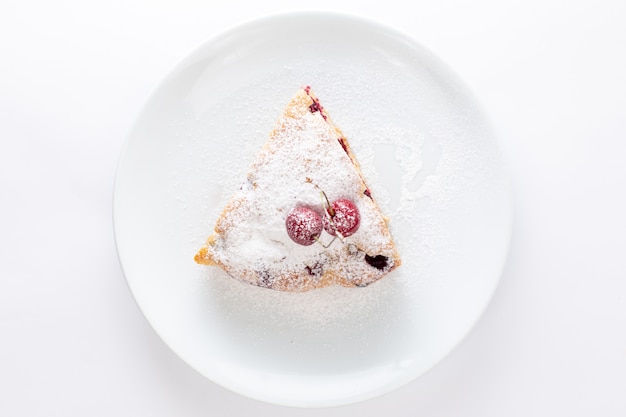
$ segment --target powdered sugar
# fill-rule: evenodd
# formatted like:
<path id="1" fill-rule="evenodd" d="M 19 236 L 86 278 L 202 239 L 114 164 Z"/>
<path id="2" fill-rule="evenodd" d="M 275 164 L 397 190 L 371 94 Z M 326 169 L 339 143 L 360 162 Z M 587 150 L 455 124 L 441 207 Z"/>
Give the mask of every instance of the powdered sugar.
<path id="1" fill-rule="evenodd" d="M 119 248 L 131 289 L 143 312 L 168 345 L 197 370 L 217 382 L 260 398 L 311 404 L 339 398 L 342 388 L 357 387 L 353 400 L 365 385 L 378 392 L 392 381 L 418 375 L 442 358 L 476 320 L 489 296 L 502 255 L 501 247 L 507 228 L 499 165 L 494 157 L 490 133 L 483 128 L 471 102 L 441 65 L 400 36 L 365 25 L 357 30 L 342 18 L 335 28 L 324 19 L 312 19 L 312 25 L 274 24 L 221 39 L 185 62 L 165 83 L 149 104 L 127 150 L 116 198 Z M 191 259 L 212 229 L 223 208 L 238 186 L 251 187 L 245 175 L 285 104 L 302 83 L 312 84 L 330 113 L 350 141 L 374 197 L 390 220 L 389 226 L 403 258 L 403 266 L 367 288 L 330 287 L 302 293 L 271 291 L 234 280 L 219 268 L 198 266 Z M 281 255 L 252 238 L 242 249 L 248 258 L 257 253 L 270 260 Z"/>
<path id="2" fill-rule="evenodd" d="M 217 236 L 215 243 L 208 245 L 209 255 L 230 273 L 253 284 L 295 290 L 315 288 L 318 284 L 312 283 L 308 276 L 320 278 L 323 271 L 332 271 L 354 285 L 366 285 L 380 278 L 397 263 L 397 255 L 381 214 L 374 203 L 350 154 L 347 141 L 328 119 L 318 101 L 309 97 L 310 91 L 304 90 L 297 94 L 289 105 L 254 163 L 245 180 L 233 197 L 216 226 Z M 319 238 L 321 245 L 297 245 L 286 231 L 285 220 L 294 207 L 307 207 L 319 213 L 325 213 L 324 201 L 320 196 L 321 191 L 332 201 L 347 199 L 354 202 L 360 214 L 360 227 L 355 235 L 334 241 L 330 234 L 324 233 Z M 376 256 L 384 258 L 386 262 L 366 262 Z M 276 284 L 281 277 L 292 277 L 286 282 Z"/>

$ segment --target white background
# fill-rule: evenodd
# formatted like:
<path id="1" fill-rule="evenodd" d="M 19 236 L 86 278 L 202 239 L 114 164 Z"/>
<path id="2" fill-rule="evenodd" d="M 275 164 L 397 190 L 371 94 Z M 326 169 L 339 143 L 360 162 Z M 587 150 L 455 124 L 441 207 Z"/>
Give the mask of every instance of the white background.
<path id="1" fill-rule="evenodd" d="M 129 291 L 115 253 L 111 208 L 116 164 L 126 136 L 150 93 L 176 63 L 205 41 L 238 23 L 273 12 L 305 9 L 284 1 L 111 1 L 2 1 L 0 10 L 0 416 L 184 416 L 231 415 L 286 416 L 418 416 L 626 416 L 626 32 L 626 4 L 622 1 L 448 1 L 410 3 L 391 0 L 369 4 L 319 0 L 307 5 L 318 10 L 344 11 L 371 18 L 404 31 L 446 61 L 479 97 L 499 137 L 515 190 L 514 233 L 508 262 L 493 301 L 474 330 L 455 351 L 431 371 L 409 385 L 377 399 L 335 409 L 313 410 L 284 408 L 247 399 L 215 385 L 188 367 L 163 344 L 140 313 Z"/>

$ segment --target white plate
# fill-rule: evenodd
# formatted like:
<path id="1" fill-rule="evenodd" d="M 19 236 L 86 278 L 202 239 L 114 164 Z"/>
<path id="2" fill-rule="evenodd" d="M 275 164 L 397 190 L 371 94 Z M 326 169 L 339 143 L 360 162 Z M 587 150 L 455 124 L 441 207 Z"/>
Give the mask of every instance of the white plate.
<path id="1" fill-rule="evenodd" d="M 120 260 L 134 298 L 157 333 L 189 365 L 213 381 L 236 392 L 262 401 L 291 406 L 315 407 L 345 404 L 371 398 L 406 384 L 433 366 L 454 348 L 477 321 L 492 296 L 505 261 L 511 229 L 511 200 L 500 155 L 486 121 L 468 91 L 442 62 L 406 36 L 375 23 L 343 15 L 305 13 L 274 16 L 247 23 L 216 38 L 190 55 L 167 77 L 148 102 L 128 140 L 119 162 L 114 199 L 115 233 Z M 281 293 L 241 284 L 218 269 L 196 265 L 192 257 L 208 235 L 227 198 L 235 188 L 290 97 L 305 84 L 311 85 L 336 123 L 351 142 L 374 195 L 391 221 L 390 225 L 404 260 L 402 267 L 374 285 L 361 289 L 330 288 L 302 294 Z"/>

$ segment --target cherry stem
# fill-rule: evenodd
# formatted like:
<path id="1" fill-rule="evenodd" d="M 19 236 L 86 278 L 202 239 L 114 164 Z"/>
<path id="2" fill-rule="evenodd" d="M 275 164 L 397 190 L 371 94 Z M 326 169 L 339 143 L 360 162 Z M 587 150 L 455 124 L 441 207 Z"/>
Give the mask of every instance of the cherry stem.
<path id="1" fill-rule="evenodd" d="M 325 210 L 325 215 L 328 219 L 332 226 L 335 231 L 335 235 L 329 244 L 326 246 L 320 241 L 316 238 L 316 239 L 324 248 L 328 248 L 334 242 L 335 238 L 339 238 L 339 240 L 344 244 L 344 237 L 336 228 L 334 220 L 336 213 L 334 209 L 331 205 L 325 192 L 316 185 L 315 186 L 320 192 L 320 197 L 322 201 L 322 204 Z"/>
<path id="2" fill-rule="evenodd" d="M 335 209 L 331 205 L 325 192 L 320 189 L 320 195 L 322 200 L 322 204 L 325 209 L 325 214 L 332 226 L 335 231 L 335 237 L 338 237 L 341 242 L 344 243 L 344 237 L 336 228 L 334 220 L 336 213 Z M 334 237 L 332 242 L 331 241 L 327 247 L 334 241 Z M 320 188 L 316 186 L 316 188 Z"/>
<path id="3" fill-rule="evenodd" d="M 335 211 L 331 205 L 327 197 L 327 196 L 323 190 L 320 190 L 321 200 L 322 198 L 322 204 L 324 207 L 326 212 L 328 213 L 331 218 L 335 216 Z"/>
<path id="4" fill-rule="evenodd" d="M 315 241 L 320 244 L 320 245 L 326 249 L 330 247 L 334 241 L 335 241 L 336 237 L 332 237 L 334 238 L 326 245 L 318 238 L 320 237 L 314 237 Z"/>

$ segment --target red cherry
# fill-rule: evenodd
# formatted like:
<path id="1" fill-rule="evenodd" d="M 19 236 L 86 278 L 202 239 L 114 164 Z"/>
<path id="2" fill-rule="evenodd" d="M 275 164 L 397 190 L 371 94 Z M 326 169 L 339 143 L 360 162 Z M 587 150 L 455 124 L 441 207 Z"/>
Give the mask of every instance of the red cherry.
<path id="1" fill-rule="evenodd" d="M 338 231 L 342 237 L 347 237 L 355 233 L 358 229 L 360 225 L 360 214 L 358 209 L 354 203 L 347 199 L 339 199 L 332 203 L 331 206 L 332 210 L 329 209 L 323 219 L 324 229 L 330 234 L 334 236 Z M 329 214 L 334 211 L 334 215 Z"/>
<path id="2" fill-rule="evenodd" d="M 305 206 L 296 206 L 288 214 L 285 222 L 288 235 L 295 243 L 306 246 L 313 244 L 321 234 L 323 226 L 321 216 L 316 212 L 310 208 Z"/>

